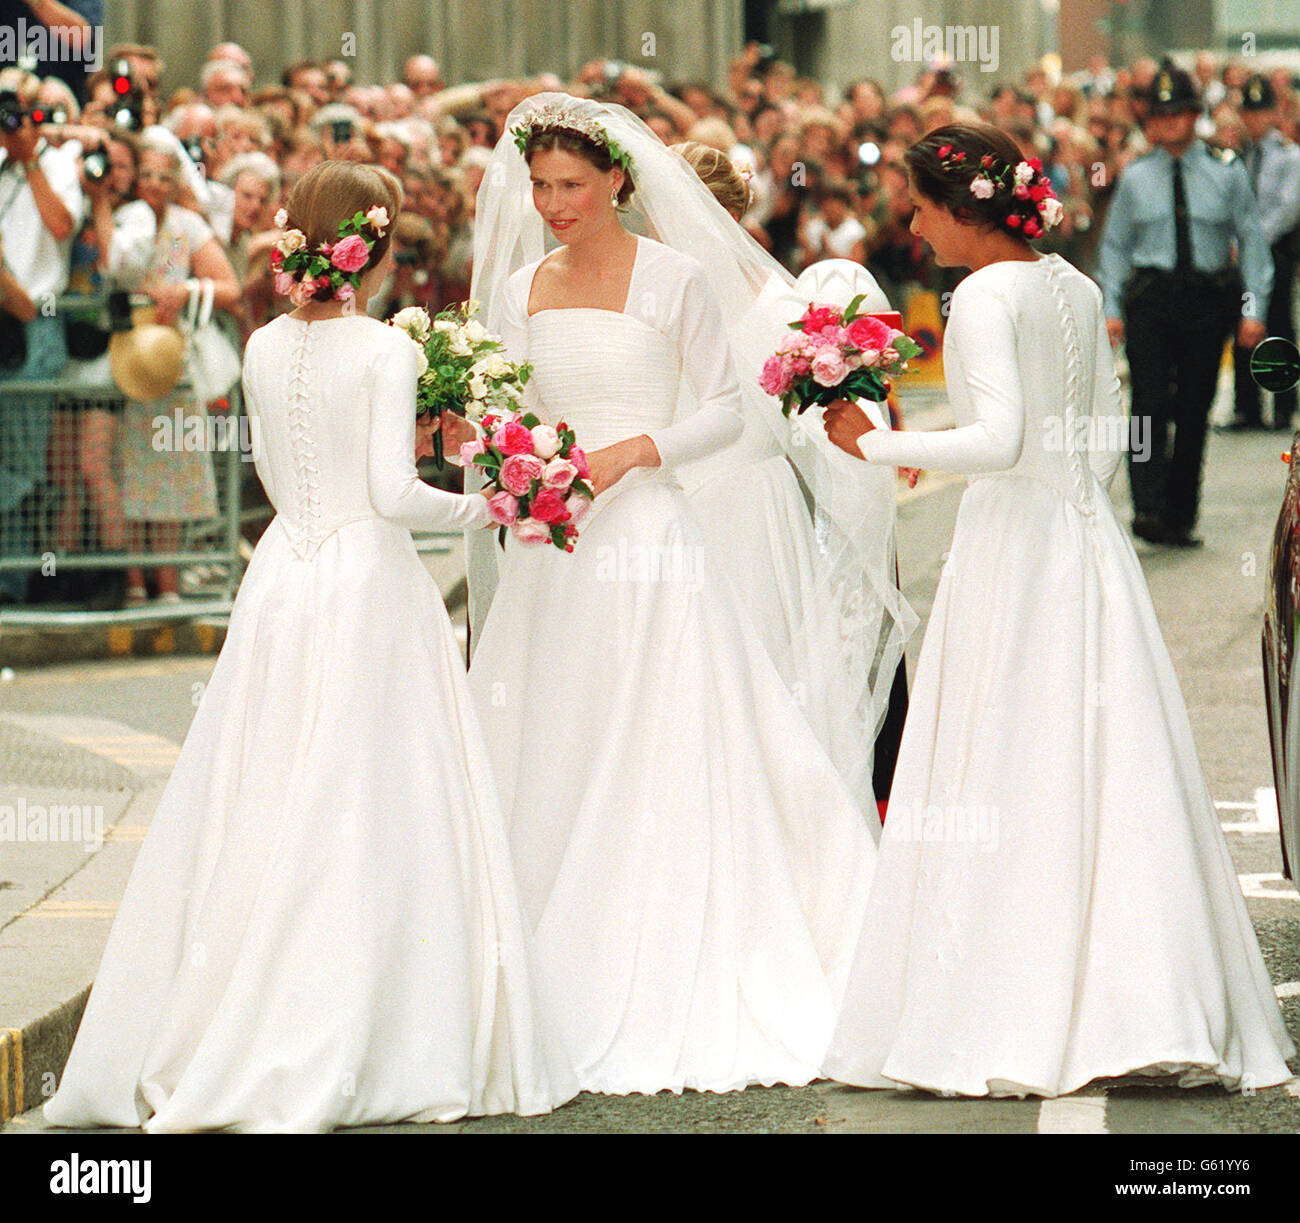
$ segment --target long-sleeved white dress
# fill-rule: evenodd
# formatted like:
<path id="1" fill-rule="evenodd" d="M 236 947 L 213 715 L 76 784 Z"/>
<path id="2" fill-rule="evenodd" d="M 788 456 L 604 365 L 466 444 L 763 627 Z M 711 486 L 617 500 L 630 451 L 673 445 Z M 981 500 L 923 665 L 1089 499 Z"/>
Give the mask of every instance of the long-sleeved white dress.
<path id="1" fill-rule="evenodd" d="M 1105 494 L 1126 443 L 1125 419 L 1095 284 L 1055 255 L 1032 262 L 997 262 L 971 274 L 956 289 L 943 345 L 948 387 L 959 427 L 945 432 L 869 432 L 858 442 L 872 462 L 963 472 L 970 476 L 918 663 L 873 890 L 826 1073 L 847 1083 L 968 1095 L 1060 1095 L 1103 1076 L 1178 1073 L 1182 1085 L 1269 1086 L 1289 1078 L 1285 1058 L 1293 1053 L 1197 757 L 1189 718 L 1136 555 Z"/>
<path id="2" fill-rule="evenodd" d="M 451 1121 L 469 1114 L 546 1111 L 575 1094 L 576 1080 L 535 996 L 500 808 L 456 641 L 436 586 L 418 559 L 408 528 L 467 527 L 487 522 L 484 498 L 440 492 L 421 483 L 413 466 L 416 349 L 403 334 L 363 315 L 306 322 L 282 315 L 252 335 L 242 372 L 258 472 L 277 511 L 253 555 L 232 610 L 228 635 L 130 877 L 60 1087 L 44 1111 L 53 1125 L 308 1132 L 402 1120 Z"/>
<path id="3" fill-rule="evenodd" d="M 490 740 L 526 915 L 535 930 L 537 963 L 556 999 L 562 1029 L 583 1089 L 617 1094 L 688 1089 L 726 1091 L 753 1083 L 805 1083 L 818 1076 L 874 867 L 875 847 L 864 815 L 783 683 L 748 617 L 741 613 L 672 469 L 739 438 L 741 402 L 720 308 L 696 260 L 641 236 L 625 312 L 588 308 L 526 309 L 536 260 L 510 277 L 501 333 L 511 358 L 533 363 L 528 405 L 551 424 L 564 419 L 588 452 L 644 432 L 655 441 L 663 466 L 637 470 L 597 497 L 572 554 L 507 539 L 502 573 L 469 669 L 470 685 Z M 696 410 L 677 412 L 683 370 Z"/>

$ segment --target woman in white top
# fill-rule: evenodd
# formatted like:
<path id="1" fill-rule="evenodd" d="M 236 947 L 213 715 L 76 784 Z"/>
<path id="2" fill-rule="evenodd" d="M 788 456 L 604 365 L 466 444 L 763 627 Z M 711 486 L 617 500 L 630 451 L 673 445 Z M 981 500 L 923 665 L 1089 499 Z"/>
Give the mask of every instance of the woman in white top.
<path id="1" fill-rule="evenodd" d="M 436 587 L 416 554 L 409 530 L 487 525 L 486 501 L 424 486 L 414 470 L 417 352 L 407 336 L 365 315 L 364 305 L 391 262 L 385 215 L 351 302 L 330 297 L 330 286 L 250 337 L 243 374 L 257 468 L 277 513 L 255 550 L 233 609 L 227 638 L 135 864 L 58 1091 L 44 1111 L 55 1125 L 304 1131 L 402 1121 L 448 1121 L 480 1113 L 542 1113 L 573 1095 L 577 1085 L 535 1002 L 500 808 L 453 632 Z M 288 201 L 288 220 L 315 250 L 357 211 L 399 211 L 399 181 L 371 167 L 327 160 L 300 179 Z"/>
<path id="2" fill-rule="evenodd" d="M 944 265 L 974 269 L 955 291 L 944 339 L 945 372 L 958 427 L 946 432 L 882 432 L 842 400 L 827 411 L 831 440 L 872 463 L 964 472 L 969 478 L 918 662 L 873 892 L 826 1073 L 847 1083 L 968 1095 L 1061 1095 L 1103 1076 L 1176 1074 L 1181 1084 L 1247 1089 L 1283 1083 L 1293 1046 L 1285 1030 L 1196 753 L 1189 719 L 1135 553 L 1106 496 L 1128 434 L 1096 285 L 1056 256 L 1041 257 L 1027 244 L 1060 214 L 1041 174 L 997 128 L 953 125 L 930 133 L 907 153 L 916 212 L 912 225 Z"/>

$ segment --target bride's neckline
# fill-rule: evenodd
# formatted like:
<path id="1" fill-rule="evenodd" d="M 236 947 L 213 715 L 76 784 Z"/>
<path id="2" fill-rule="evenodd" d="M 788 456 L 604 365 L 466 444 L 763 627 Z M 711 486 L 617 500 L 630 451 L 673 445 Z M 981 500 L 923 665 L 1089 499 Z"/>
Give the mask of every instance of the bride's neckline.
<path id="1" fill-rule="evenodd" d="M 533 286 L 538 271 L 549 255 L 543 258 L 530 276 L 524 302 L 526 318 L 531 320 L 544 313 L 578 311 L 589 311 L 617 315 L 627 315 L 627 308 L 632 300 L 633 287 L 639 268 L 645 240 L 642 235 L 634 234 L 636 245 L 633 262 L 622 309 L 614 311 L 604 307 L 584 306 L 545 307 L 531 313 L 527 313 L 527 305 L 531 298 Z"/>

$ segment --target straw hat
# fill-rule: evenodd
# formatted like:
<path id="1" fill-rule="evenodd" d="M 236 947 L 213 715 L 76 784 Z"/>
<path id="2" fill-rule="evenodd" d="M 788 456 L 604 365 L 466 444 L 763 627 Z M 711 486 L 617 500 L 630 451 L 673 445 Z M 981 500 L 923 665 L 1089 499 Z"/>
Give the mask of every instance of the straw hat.
<path id="1" fill-rule="evenodd" d="M 133 314 L 134 325 L 130 330 L 112 333 L 108 345 L 109 364 L 115 382 L 129 399 L 146 402 L 162 398 L 171 392 L 183 374 L 185 338 L 177 328 L 153 322 L 153 310 L 135 310 Z"/>

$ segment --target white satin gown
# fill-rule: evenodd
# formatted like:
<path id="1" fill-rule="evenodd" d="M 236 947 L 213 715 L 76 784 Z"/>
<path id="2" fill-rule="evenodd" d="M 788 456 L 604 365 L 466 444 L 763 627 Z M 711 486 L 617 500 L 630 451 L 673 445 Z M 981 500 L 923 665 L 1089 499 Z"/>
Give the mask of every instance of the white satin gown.
<path id="1" fill-rule="evenodd" d="M 562 1029 L 583 1089 L 608 1093 L 738 1089 L 748 1084 L 806 1083 L 818 1076 L 877 856 L 865 819 L 732 596 L 672 469 L 735 440 L 741 432 L 739 395 L 719 306 L 697 261 L 641 236 L 625 312 L 591 308 L 526 309 L 536 260 L 509 278 L 502 333 L 511 358 L 533 362 L 529 405 L 548 422 L 566 421 L 588 452 L 643 432 L 653 437 L 664 465 L 635 471 L 596 499 L 572 554 L 507 539 L 500 580 L 470 664 L 470 684 L 491 744 L 526 914 L 535 932 L 537 963 L 558 1003 Z M 674 420 L 683 368 L 697 410 Z M 743 502 L 747 486 L 738 480 L 732 494 Z"/>
<path id="2" fill-rule="evenodd" d="M 1032 262 L 1001 261 L 970 274 L 956 289 L 943 344 L 947 383 L 958 427 L 945 432 L 869 432 L 858 443 L 871 462 L 962 472 L 969 476 L 917 666 L 875 881 L 841 1017 L 824 1069 L 834 1079 L 869 1087 L 910 1086 L 944 1094 L 1058 1096 L 1105 1076 L 1176 1074 L 1184 1086 L 1266 1087 L 1287 1080 L 1288 1037 L 1202 772 L 1187 712 L 1135 552 L 1106 495 L 1128 435 L 1089 427 L 1089 415 L 1127 426 L 1095 284 L 1055 255 Z"/>
<path id="3" fill-rule="evenodd" d="M 467 527 L 487 522 L 485 499 L 441 492 L 420 483 L 413 466 L 416 351 L 406 336 L 364 315 L 306 322 L 284 315 L 250 337 L 242 375 L 258 447 L 257 468 L 277 513 L 256 548 L 233 607 L 227 637 L 129 879 L 62 1080 L 44 1115 L 54 1125 L 301 1132 L 398 1121 L 450 1121 L 477 1113 L 545 1113 L 577 1092 L 572 1072 L 536 998 L 497 794 L 455 638 L 436 586 L 417 557 L 409 529 Z"/>

